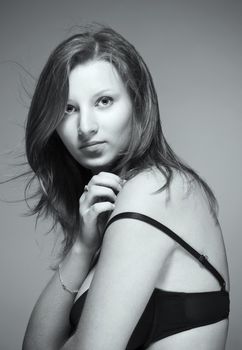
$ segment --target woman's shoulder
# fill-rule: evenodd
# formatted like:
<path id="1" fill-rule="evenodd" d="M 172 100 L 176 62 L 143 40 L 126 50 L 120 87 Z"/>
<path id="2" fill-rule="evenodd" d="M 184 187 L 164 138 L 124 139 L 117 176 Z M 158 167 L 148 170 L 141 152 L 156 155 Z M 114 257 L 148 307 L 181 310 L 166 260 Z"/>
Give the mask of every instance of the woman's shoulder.
<path id="1" fill-rule="evenodd" d="M 126 186 L 133 187 L 142 185 L 142 189 L 150 191 L 156 191 L 166 184 L 167 178 L 165 175 L 167 172 L 165 168 L 163 167 L 152 166 L 139 172 L 136 175 L 126 182 Z M 195 190 L 196 182 L 193 176 L 188 173 L 181 172 L 176 169 L 172 168 L 171 171 L 170 185 L 167 191 L 172 189 L 181 193 L 186 193 L 189 188 Z"/>
<path id="2" fill-rule="evenodd" d="M 159 219 L 163 216 L 169 213 L 173 215 L 184 209 L 194 205 L 194 201 L 201 197 L 201 190 L 191 176 L 182 174 L 182 173 L 175 170 L 173 171 L 169 186 L 162 188 L 168 182 L 165 176 L 158 167 L 153 167 L 142 171 L 126 182 L 122 190 L 119 194 L 116 201 L 116 205 L 118 212 L 127 211 L 136 211 L 153 216 Z"/>

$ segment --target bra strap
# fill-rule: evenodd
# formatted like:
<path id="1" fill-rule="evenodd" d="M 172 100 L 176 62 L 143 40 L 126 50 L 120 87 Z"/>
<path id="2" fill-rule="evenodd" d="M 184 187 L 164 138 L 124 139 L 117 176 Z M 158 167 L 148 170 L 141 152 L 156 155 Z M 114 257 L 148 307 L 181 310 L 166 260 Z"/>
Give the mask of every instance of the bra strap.
<path id="1" fill-rule="evenodd" d="M 225 280 L 221 275 L 214 267 L 214 266 L 209 263 L 207 256 L 201 254 L 174 232 L 166 226 L 162 224 L 156 220 L 146 215 L 140 213 L 134 212 L 123 212 L 116 215 L 110 219 L 106 225 L 104 233 L 108 227 L 115 221 L 120 219 L 129 218 L 138 220 L 143 221 L 155 227 L 165 233 L 174 240 L 178 243 L 193 256 L 208 270 L 211 272 L 218 281 L 221 287 L 221 290 L 225 291 L 226 284 Z"/>

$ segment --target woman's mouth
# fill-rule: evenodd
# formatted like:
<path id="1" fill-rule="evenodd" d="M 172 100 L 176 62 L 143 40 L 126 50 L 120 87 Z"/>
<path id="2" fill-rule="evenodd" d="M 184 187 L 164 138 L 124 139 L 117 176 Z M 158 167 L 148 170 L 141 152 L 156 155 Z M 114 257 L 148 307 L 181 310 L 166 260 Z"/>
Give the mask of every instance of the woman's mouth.
<path id="1" fill-rule="evenodd" d="M 82 150 L 92 151 L 100 149 L 104 143 L 104 141 L 92 141 L 94 142 L 89 142 L 84 144 L 79 147 Z"/>
<path id="2" fill-rule="evenodd" d="M 80 149 L 93 146 L 104 142 L 105 141 L 93 141 L 85 143 L 80 146 Z"/>

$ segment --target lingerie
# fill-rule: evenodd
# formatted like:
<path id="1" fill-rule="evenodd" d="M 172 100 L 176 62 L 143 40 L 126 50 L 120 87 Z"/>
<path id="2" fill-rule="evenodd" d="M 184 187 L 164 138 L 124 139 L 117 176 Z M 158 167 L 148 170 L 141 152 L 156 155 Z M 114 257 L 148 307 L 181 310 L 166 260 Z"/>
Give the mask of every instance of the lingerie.
<path id="1" fill-rule="evenodd" d="M 117 220 L 125 218 L 130 218 L 143 221 L 155 227 L 173 239 L 201 263 L 205 268 L 209 270 L 218 281 L 221 288 L 219 291 L 200 292 L 189 293 L 183 292 L 167 291 L 155 288 L 131 336 L 127 345 L 126 350 L 144 350 L 152 343 L 167 337 L 190 329 L 215 323 L 228 318 L 230 305 L 229 294 L 226 290 L 226 284 L 224 279 L 214 266 L 210 264 L 207 257 L 201 254 L 170 229 L 156 220 L 143 214 L 134 212 L 124 212 L 114 216 L 106 225 L 105 231 L 110 224 Z M 75 332 L 83 309 L 88 290 L 86 290 L 74 303 L 70 313 L 71 335 Z"/>

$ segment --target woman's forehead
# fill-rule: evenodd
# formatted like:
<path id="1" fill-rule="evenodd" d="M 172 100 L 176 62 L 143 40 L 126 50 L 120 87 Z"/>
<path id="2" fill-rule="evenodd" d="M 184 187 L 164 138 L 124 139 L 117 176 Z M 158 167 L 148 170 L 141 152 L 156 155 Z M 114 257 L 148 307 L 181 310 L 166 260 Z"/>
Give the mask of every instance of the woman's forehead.
<path id="1" fill-rule="evenodd" d="M 126 90 L 125 86 L 116 69 L 112 64 L 106 61 L 102 60 L 92 60 L 82 64 L 79 64 L 72 69 L 69 76 L 69 94 L 74 95 L 82 93 L 83 94 L 91 94 L 93 95 L 100 91 L 107 90 L 119 92 Z"/>

